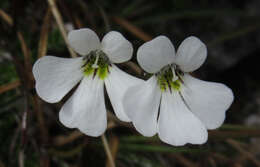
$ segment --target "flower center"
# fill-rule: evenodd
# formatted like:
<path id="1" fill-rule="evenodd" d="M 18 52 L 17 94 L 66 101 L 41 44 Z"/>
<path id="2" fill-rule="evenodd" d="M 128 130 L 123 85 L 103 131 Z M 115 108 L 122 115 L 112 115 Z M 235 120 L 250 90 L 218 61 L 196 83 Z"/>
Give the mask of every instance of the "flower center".
<path id="1" fill-rule="evenodd" d="M 88 76 L 93 75 L 93 78 L 97 76 L 102 80 L 103 80 L 107 77 L 109 73 L 109 69 L 111 66 L 111 64 L 108 58 L 108 57 L 103 51 L 99 50 L 94 50 L 96 51 L 92 51 L 87 55 L 83 58 L 84 62 L 84 63 L 82 66 L 85 76 Z"/>
<path id="2" fill-rule="evenodd" d="M 171 92 L 174 91 L 179 91 L 181 87 L 182 82 L 181 79 L 181 74 L 177 74 L 177 76 L 175 72 L 176 67 L 166 66 L 161 71 L 156 74 L 158 80 L 158 84 L 162 92 L 164 92 L 168 90 Z"/>

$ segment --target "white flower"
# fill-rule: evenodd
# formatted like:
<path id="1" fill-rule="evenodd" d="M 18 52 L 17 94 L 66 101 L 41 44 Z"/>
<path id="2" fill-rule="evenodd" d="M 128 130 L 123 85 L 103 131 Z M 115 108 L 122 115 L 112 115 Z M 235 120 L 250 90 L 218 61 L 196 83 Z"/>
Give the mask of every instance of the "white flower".
<path id="1" fill-rule="evenodd" d="M 104 84 L 105 84 L 111 103 L 118 118 L 124 121 L 130 121 L 126 114 L 124 113 L 121 100 L 128 87 L 143 81 L 129 75 L 116 67 L 113 63 L 120 63 L 128 61 L 132 57 L 133 49 L 131 43 L 124 38 L 119 32 L 112 31 L 105 35 L 101 43 L 96 33 L 89 29 L 72 30 L 67 37 L 71 46 L 76 52 L 83 56 L 78 58 L 62 58 L 50 56 L 45 56 L 37 61 L 33 67 L 33 72 L 36 82 L 36 90 L 39 96 L 44 100 L 51 103 L 55 103 L 61 100 L 76 84 L 80 82 L 79 86 L 73 94 L 63 106 L 59 114 L 59 119 L 66 127 L 73 128 L 77 128 L 82 132 L 91 136 L 98 136 L 105 132 L 107 125 L 107 119 L 104 98 Z"/>
<path id="2" fill-rule="evenodd" d="M 169 39 L 164 36 L 160 36 L 144 44 L 138 49 L 137 56 L 138 63 L 146 72 L 155 74 L 143 84 L 136 85 L 131 87 L 127 90 L 123 100 L 123 104 L 126 113 L 129 117 L 138 131 L 145 136 L 152 136 L 158 133 L 159 138 L 166 143 L 177 146 L 183 145 L 187 143 L 198 144 L 206 143 L 208 135 L 206 129 L 214 129 L 218 127 L 224 122 L 226 110 L 229 108 L 233 100 L 233 94 L 231 90 L 223 84 L 203 81 L 192 77 L 189 73 L 199 68 L 203 63 L 207 56 L 207 50 L 205 45 L 196 37 L 189 37 L 182 42 L 178 50 L 176 56 L 174 47 Z"/>

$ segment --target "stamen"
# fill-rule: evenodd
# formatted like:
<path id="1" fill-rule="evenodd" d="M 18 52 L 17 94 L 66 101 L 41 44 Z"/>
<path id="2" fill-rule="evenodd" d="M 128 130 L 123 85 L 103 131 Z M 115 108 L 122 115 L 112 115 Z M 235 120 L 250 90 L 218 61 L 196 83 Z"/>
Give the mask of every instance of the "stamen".
<path id="1" fill-rule="evenodd" d="M 98 64 L 99 57 L 100 57 L 98 53 L 96 56 L 96 58 L 94 64 L 93 63 L 92 68 L 97 69 L 99 67 Z"/>
<path id="2" fill-rule="evenodd" d="M 166 91 L 168 89 L 170 92 L 171 93 L 174 91 L 180 91 L 180 89 L 182 82 L 180 79 L 181 79 L 181 76 L 178 75 L 175 70 L 175 67 L 166 66 L 166 67 L 161 70 L 161 71 L 157 73 L 158 82 L 159 86 L 162 91 Z"/>
<path id="3" fill-rule="evenodd" d="M 176 74 L 174 68 L 172 68 L 172 72 L 173 76 L 172 81 L 174 82 L 178 80 L 179 78 Z"/>
<path id="4" fill-rule="evenodd" d="M 110 66 L 111 68 L 111 64 L 106 54 L 100 50 L 96 50 L 91 52 L 86 56 L 85 61 L 82 68 L 85 75 L 88 76 L 92 74 L 93 79 L 97 76 L 102 80 L 104 80 L 108 75 L 110 71 L 109 70 Z"/>

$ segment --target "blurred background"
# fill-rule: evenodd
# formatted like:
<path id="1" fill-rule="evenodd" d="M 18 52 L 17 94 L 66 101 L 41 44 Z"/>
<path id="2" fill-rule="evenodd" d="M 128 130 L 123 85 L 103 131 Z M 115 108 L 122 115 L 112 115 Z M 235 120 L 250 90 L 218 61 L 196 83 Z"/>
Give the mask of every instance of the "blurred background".
<path id="1" fill-rule="evenodd" d="M 86 136 L 74 129 L 65 128 L 58 120 L 58 112 L 64 102 L 70 95 L 57 104 L 49 104 L 39 99 L 34 89 L 34 80 L 31 72 L 33 63 L 39 58 L 47 54 L 63 57 L 70 57 L 71 54 L 63 40 L 69 30 L 86 27 L 93 29 L 101 38 L 110 30 L 120 31 L 134 46 L 135 52 L 140 45 L 158 35 L 165 35 L 169 37 L 177 48 L 186 37 L 193 35 L 201 39 L 208 46 L 208 57 L 205 64 L 193 74 L 199 78 L 210 81 L 222 82 L 227 85 L 234 91 L 235 100 L 228 112 L 225 123 L 221 128 L 209 131 L 209 141 L 203 145 L 186 145 L 182 147 L 175 147 L 167 145 L 159 141 L 158 137 L 146 138 L 137 133 L 131 124 L 122 123 L 114 117 L 112 108 L 108 98 L 106 98 L 109 120 L 106 135 L 116 166 L 121 167 L 242 167 L 260 166 L 260 86 L 259 68 L 260 44 L 260 0 L 220 0 L 216 1 L 202 0 L 166 0 L 162 1 L 150 0 L 116 0 L 112 1 L 104 0 L 56 0 L 54 5 L 52 0 L 33 1 L 29 0 L 0 0 L 0 167 L 44 167 L 55 166 L 64 167 L 103 166 L 110 167 L 101 139 Z M 118 66 L 131 74 L 141 78 L 142 71 L 139 69 L 134 55 L 132 61 Z"/>

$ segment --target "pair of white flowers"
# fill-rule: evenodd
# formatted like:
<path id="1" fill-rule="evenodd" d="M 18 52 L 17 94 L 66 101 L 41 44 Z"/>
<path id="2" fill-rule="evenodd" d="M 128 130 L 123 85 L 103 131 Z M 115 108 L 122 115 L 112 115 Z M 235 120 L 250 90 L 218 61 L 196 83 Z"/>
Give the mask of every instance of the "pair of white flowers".
<path id="1" fill-rule="evenodd" d="M 55 103 L 59 101 L 74 87 L 80 82 L 79 86 L 73 94 L 63 106 L 59 114 L 59 119 L 66 127 L 73 128 L 77 128 L 82 132 L 91 136 L 100 136 L 106 130 L 107 124 L 107 118 L 104 97 L 104 84 L 116 116 L 121 120 L 127 122 L 132 122 L 138 132 L 146 136 L 152 136 L 158 133 L 159 138 L 163 141 L 169 144 L 179 146 L 188 143 L 197 144 L 201 144 L 207 141 L 207 129 L 214 129 L 220 126 L 224 121 L 225 117 L 225 113 L 233 101 L 233 94 L 231 90 L 223 84 L 203 81 L 192 77 L 189 73 L 199 68 L 203 63 L 207 56 L 207 50 L 205 45 L 196 37 L 190 37 L 184 40 L 175 54 L 175 50 L 170 40 L 164 36 L 160 36 L 142 45 L 137 52 L 137 59 L 139 64 L 146 72 L 154 74 L 151 78 L 145 81 L 132 76 L 119 69 L 114 63 L 122 63 L 131 59 L 133 52 L 132 44 L 127 40 L 118 32 L 112 31 L 105 35 L 101 42 L 95 32 L 89 29 L 81 29 L 71 31 L 68 36 L 69 43 L 74 50 L 83 57 L 75 58 L 63 58 L 48 56 L 39 59 L 34 65 L 33 72 L 36 82 L 36 90 L 39 96 L 44 100 L 51 103 Z"/>

